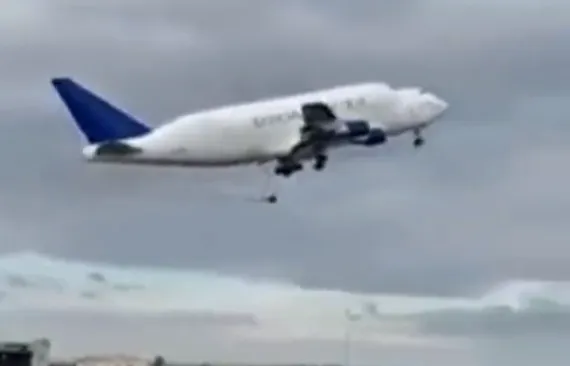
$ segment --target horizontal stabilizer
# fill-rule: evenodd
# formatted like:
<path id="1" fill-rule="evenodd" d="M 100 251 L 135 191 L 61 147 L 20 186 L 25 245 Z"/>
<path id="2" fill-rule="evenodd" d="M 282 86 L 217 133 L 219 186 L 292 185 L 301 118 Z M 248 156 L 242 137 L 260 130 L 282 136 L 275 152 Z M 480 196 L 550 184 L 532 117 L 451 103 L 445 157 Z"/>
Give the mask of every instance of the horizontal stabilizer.
<path id="1" fill-rule="evenodd" d="M 119 141 L 108 141 L 100 144 L 95 151 L 95 155 L 101 157 L 109 156 L 110 157 L 116 157 L 133 155 L 141 153 L 144 150 Z"/>
<path id="2" fill-rule="evenodd" d="M 53 78 L 52 84 L 65 104 L 71 115 L 82 132 L 90 144 L 95 144 L 108 141 L 113 141 L 128 138 L 137 137 L 149 133 L 151 129 L 125 112 L 114 106 L 75 82 L 69 78 Z"/>

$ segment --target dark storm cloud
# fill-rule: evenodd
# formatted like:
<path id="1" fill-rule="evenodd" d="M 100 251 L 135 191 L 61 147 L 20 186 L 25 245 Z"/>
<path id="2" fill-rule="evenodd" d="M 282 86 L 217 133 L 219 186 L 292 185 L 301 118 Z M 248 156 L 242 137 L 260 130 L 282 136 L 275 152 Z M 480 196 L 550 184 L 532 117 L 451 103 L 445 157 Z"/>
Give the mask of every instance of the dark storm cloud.
<path id="1" fill-rule="evenodd" d="M 0 38 L 3 45 L 0 59 L 2 132 L 0 142 L 3 157 L 1 247 L 4 252 L 29 248 L 65 256 L 116 262 L 206 268 L 237 273 L 290 278 L 304 285 L 360 290 L 448 294 L 479 289 L 488 283 L 518 276 L 568 278 L 565 223 L 570 202 L 564 198 L 569 177 L 560 167 L 567 152 L 564 107 L 569 97 L 565 75 L 570 55 L 566 50 L 570 9 L 565 1 L 552 1 L 542 11 L 549 16 L 537 17 L 532 1 L 517 3 L 480 2 L 467 4 L 444 1 L 359 2 L 289 1 L 228 2 L 196 1 L 101 1 L 89 4 L 61 0 L 48 2 L 30 1 L 9 2 Z M 453 104 L 448 118 L 428 133 L 428 145 L 422 152 L 413 152 L 406 139 L 379 150 L 338 154 L 327 174 L 305 174 L 284 185 L 282 206 L 267 207 L 248 201 L 262 187 L 263 175 L 254 170 L 230 172 L 137 169 L 83 165 L 79 156 L 80 138 L 48 84 L 50 76 L 69 73 L 152 124 L 197 108 L 364 80 L 383 80 L 399 85 L 421 85 L 442 95 Z"/>

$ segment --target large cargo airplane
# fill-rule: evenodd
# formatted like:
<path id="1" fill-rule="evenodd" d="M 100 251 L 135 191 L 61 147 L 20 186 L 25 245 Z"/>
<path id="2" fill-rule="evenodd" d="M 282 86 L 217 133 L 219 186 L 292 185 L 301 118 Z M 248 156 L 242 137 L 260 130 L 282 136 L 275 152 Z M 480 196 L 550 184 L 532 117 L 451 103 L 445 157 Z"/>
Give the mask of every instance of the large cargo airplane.
<path id="1" fill-rule="evenodd" d="M 274 174 L 287 177 L 303 169 L 303 161 L 313 160 L 313 168 L 318 171 L 325 169 L 328 158 L 327 151 L 331 148 L 354 145 L 370 147 L 384 144 L 388 138 L 409 132 L 414 134 L 413 145 L 418 148 L 423 145 L 422 131 L 439 118 L 448 107 L 447 102 L 434 94 L 415 88 L 394 89 L 384 83 L 366 83 L 344 86 L 201 111 L 179 117 L 167 123 L 152 128 L 98 96 L 70 78 L 53 78 L 52 83 L 88 143 L 83 150 L 84 157 L 91 162 L 196 167 L 229 166 L 244 164 L 256 164 L 275 163 Z M 273 203 L 278 198 L 272 193 L 267 199 Z"/>

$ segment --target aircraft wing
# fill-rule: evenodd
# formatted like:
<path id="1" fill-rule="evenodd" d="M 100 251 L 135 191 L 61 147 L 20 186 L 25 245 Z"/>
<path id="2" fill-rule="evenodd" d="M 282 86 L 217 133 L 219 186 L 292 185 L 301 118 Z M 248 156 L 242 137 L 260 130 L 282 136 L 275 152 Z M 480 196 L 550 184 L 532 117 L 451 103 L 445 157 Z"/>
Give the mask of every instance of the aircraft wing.
<path id="1" fill-rule="evenodd" d="M 294 147 L 291 152 L 292 157 L 300 155 L 314 155 L 319 151 L 323 151 L 328 143 L 334 138 L 335 132 L 335 126 L 337 118 L 333 111 L 327 104 L 320 102 L 314 102 L 301 105 L 301 111 L 304 123 L 301 129 L 301 139 Z"/>
<path id="2" fill-rule="evenodd" d="M 383 130 L 376 128 L 372 128 L 369 122 L 364 120 L 342 120 L 337 117 L 330 106 L 322 102 L 313 102 L 301 105 L 301 110 L 304 123 L 300 130 L 300 137 L 286 156 L 282 157 L 279 164 L 276 168 L 276 174 L 282 174 L 288 176 L 303 167 L 299 162 L 304 158 L 315 158 L 315 170 L 322 170 L 328 158 L 327 151 L 332 145 L 345 142 L 361 145 L 372 146 L 384 143 L 386 136 Z"/>
<path id="3" fill-rule="evenodd" d="M 372 131 L 370 125 L 367 121 L 361 120 L 347 120 L 339 119 L 327 104 L 320 102 L 315 102 L 302 105 L 301 109 L 304 122 L 301 132 L 303 141 L 310 140 L 314 142 L 319 141 L 329 143 L 333 142 L 334 140 L 355 138 L 367 135 Z"/>
<path id="4" fill-rule="evenodd" d="M 324 154 L 324 152 L 330 144 L 343 139 L 348 139 L 369 134 L 370 132 L 369 124 L 365 121 L 348 121 L 340 120 L 326 103 L 320 102 L 313 102 L 311 103 L 303 104 L 301 108 L 304 124 L 301 130 L 301 139 L 291 151 L 291 156 Z"/>
<path id="5" fill-rule="evenodd" d="M 306 125 L 314 126 L 315 125 L 324 125 L 333 123 L 338 119 L 332 110 L 327 104 L 320 102 L 315 102 L 313 103 L 308 103 L 301 106 L 301 110 L 304 121 Z"/>
<path id="6" fill-rule="evenodd" d="M 312 134 L 314 138 L 321 139 L 328 139 L 330 140 L 363 136 L 369 134 L 371 129 L 369 123 L 363 120 L 345 120 L 338 118 L 332 110 L 330 106 L 322 102 L 315 102 L 302 105 L 301 108 L 304 124 L 301 132 L 304 134 Z"/>

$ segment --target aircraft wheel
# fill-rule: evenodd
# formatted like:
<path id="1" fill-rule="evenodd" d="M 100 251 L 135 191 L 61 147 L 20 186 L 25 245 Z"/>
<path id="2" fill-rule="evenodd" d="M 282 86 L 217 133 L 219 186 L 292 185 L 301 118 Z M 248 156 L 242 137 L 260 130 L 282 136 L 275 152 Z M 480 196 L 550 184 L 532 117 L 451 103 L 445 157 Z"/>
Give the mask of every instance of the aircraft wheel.
<path id="1" fill-rule="evenodd" d="M 328 157 L 325 155 L 319 155 L 321 156 L 317 156 L 315 162 L 314 166 L 313 166 L 316 171 L 322 171 L 326 166 L 327 160 L 328 162 Z"/>
<path id="2" fill-rule="evenodd" d="M 298 170 L 302 169 L 302 166 L 301 168 L 295 167 L 291 167 L 279 166 L 281 167 L 277 167 L 274 172 L 276 175 L 280 175 L 286 178 L 290 177 L 292 174 Z"/>
<path id="3" fill-rule="evenodd" d="M 424 145 L 425 144 L 425 140 L 423 138 L 419 137 L 415 138 L 413 143 L 415 148 L 418 148 Z"/>
<path id="4" fill-rule="evenodd" d="M 277 203 L 278 200 L 276 195 L 272 194 L 267 197 L 267 202 L 272 204 Z"/>
<path id="5" fill-rule="evenodd" d="M 275 167 L 274 172 L 277 175 L 281 175 L 285 177 L 287 177 L 291 176 L 295 172 L 303 170 L 303 166 L 300 162 L 296 162 L 292 161 L 294 162 L 286 162 L 279 164 Z"/>

